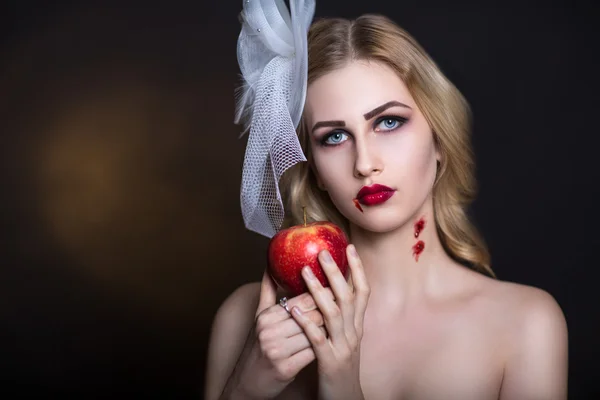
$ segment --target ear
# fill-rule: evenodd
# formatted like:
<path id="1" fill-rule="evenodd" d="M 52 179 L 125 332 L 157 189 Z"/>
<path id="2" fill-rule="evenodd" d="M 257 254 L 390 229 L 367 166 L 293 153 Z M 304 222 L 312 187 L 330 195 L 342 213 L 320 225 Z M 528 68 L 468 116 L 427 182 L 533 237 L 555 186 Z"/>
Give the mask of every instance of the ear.
<path id="1" fill-rule="evenodd" d="M 432 132 L 434 140 L 434 146 L 435 158 L 437 162 L 437 163 L 438 170 L 442 162 L 444 157 L 440 149 L 441 145 L 440 147 L 439 139 L 437 135 L 433 130 Z"/>
<path id="2" fill-rule="evenodd" d="M 436 165 L 436 178 L 438 174 L 439 174 L 443 157 L 441 153 L 436 149 L 435 153 Z"/>
<path id="3" fill-rule="evenodd" d="M 434 148 L 436 163 L 436 174 L 435 179 L 434 186 L 437 184 L 440 174 L 441 165 L 443 158 L 442 152 L 440 150 L 439 140 L 435 132 L 433 132 L 434 138 Z"/>

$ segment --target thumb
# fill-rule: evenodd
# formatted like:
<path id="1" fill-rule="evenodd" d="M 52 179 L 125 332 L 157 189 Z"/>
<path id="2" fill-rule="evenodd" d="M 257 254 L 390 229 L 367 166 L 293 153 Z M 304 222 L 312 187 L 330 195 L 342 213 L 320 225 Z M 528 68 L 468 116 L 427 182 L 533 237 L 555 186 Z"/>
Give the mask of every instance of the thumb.
<path id="1" fill-rule="evenodd" d="M 257 316 L 266 309 L 276 304 L 276 284 L 265 269 L 262 279 L 260 293 L 259 302 L 256 314 Z"/>

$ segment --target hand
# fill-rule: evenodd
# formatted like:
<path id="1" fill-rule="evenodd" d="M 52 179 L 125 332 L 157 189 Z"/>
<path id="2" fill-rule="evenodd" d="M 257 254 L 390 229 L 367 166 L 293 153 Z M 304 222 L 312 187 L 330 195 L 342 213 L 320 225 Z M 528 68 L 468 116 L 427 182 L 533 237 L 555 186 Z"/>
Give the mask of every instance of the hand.
<path id="1" fill-rule="evenodd" d="M 230 379 L 229 393 L 224 397 L 228 398 L 237 395 L 244 399 L 267 398 L 277 397 L 294 379 L 301 370 L 315 359 L 315 355 L 308 339 L 296 321 L 290 317 L 286 310 L 277 303 L 276 294 L 276 286 L 265 270 L 262 281 L 259 303 L 256 313 L 256 321 L 254 329 L 250 334 L 243 352 Z M 288 300 L 288 308 L 301 309 L 306 320 L 310 321 L 317 330 L 324 331 L 323 324 L 323 317 L 319 311 L 313 298 L 308 292 Z M 329 291 L 324 291 L 321 295 L 332 300 L 333 294 Z"/>
<path id="2" fill-rule="evenodd" d="M 328 252 L 324 251 L 319 254 L 319 260 L 332 288 L 335 300 L 327 295 L 327 291 L 314 276 L 308 267 L 304 268 L 303 275 L 309 290 L 324 318 L 326 330 L 329 334 L 329 338 L 309 316 L 298 307 L 291 308 L 293 317 L 303 329 L 311 344 L 318 362 L 319 380 L 319 399 L 364 399 L 359 379 L 360 361 L 360 343 L 362 339 L 364 316 L 370 292 L 361 262 L 352 244 L 346 250 L 351 273 L 352 290 Z"/>

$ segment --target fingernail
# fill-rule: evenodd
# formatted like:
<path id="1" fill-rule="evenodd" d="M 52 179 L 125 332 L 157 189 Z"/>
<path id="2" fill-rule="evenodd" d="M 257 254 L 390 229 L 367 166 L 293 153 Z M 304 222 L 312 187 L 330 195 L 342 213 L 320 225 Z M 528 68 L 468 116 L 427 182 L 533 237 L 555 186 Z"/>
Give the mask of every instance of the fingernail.
<path id="1" fill-rule="evenodd" d="M 301 272 L 303 273 L 305 278 L 313 280 L 315 277 L 310 267 L 304 267 L 303 271 Z"/>
<path id="2" fill-rule="evenodd" d="M 326 250 L 325 249 L 322 253 L 322 260 L 325 262 L 329 263 L 333 261 L 330 252 Z"/>
<path id="3" fill-rule="evenodd" d="M 292 309 L 292 313 L 293 313 L 298 316 L 302 316 L 302 311 L 298 308 L 300 307 L 295 307 Z"/>
<path id="4" fill-rule="evenodd" d="M 351 244 L 350 247 L 350 254 L 354 257 L 358 257 L 358 256 L 355 246 Z"/>

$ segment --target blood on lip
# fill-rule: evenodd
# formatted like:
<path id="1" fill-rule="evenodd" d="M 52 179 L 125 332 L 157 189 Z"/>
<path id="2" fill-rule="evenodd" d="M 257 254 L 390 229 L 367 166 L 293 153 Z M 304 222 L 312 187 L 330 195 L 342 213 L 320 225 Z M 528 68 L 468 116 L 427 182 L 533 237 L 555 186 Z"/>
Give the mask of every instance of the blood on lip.
<path id="1" fill-rule="evenodd" d="M 360 212 L 364 212 L 358 200 L 358 199 L 354 198 L 356 199 L 353 199 L 353 202 L 355 206 Z"/>

